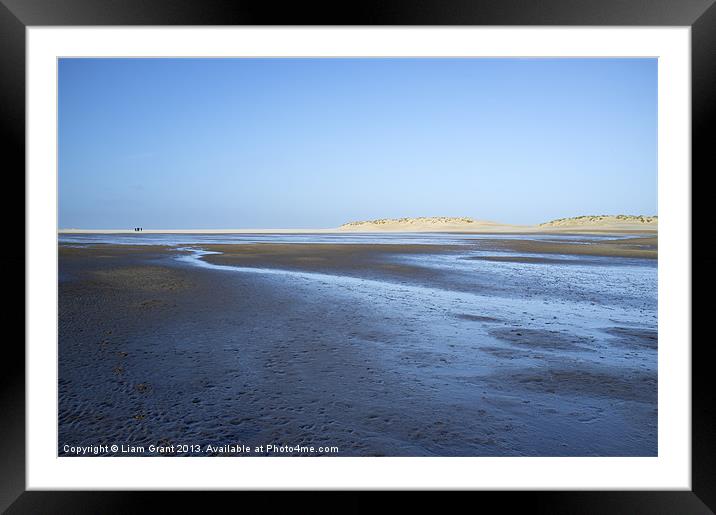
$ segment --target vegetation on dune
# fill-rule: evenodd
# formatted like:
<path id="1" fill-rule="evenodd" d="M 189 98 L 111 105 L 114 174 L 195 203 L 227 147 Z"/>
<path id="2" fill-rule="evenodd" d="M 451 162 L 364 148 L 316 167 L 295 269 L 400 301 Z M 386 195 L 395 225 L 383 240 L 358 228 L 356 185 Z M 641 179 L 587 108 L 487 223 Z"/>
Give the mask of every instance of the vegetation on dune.
<path id="1" fill-rule="evenodd" d="M 452 226 L 483 224 L 494 225 L 490 222 L 481 222 L 469 217 L 405 217 L 401 218 L 388 218 L 360 221 L 353 221 L 343 224 L 340 228 L 356 228 L 370 226 Z M 579 225 L 594 225 L 616 223 L 645 224 L 658 224 L 658 216 L 617 214 L 619 215 L 587 215 L 555 219 L 538 225 L 538 227 L 549 227 Z"/>
<path id="2" fill-rule="evenodd" d="M 425 225 L 434 224 L 451 225 L 472 224 L 477 223 L 474 219 L 467 217 L 405 217 L 406 218 L 390 219 L 379 219 L 364 221 L 353 221 L 342 225 L 341 227 L 353 227 L 365 225 L 385 225 L 389 224 L 410 225 Z"/>
<path id="3" fill-rule="evenodd" d="M 586 215 L 574 217 L 556 219 L 545 223 L 539 224 L 540 227 L 567 225 L 582 225 L 602 223 L 617 222 L 653 224 L 658 222 L 658 216 L 630 215 L 618 214 L 620 215 Z"/>

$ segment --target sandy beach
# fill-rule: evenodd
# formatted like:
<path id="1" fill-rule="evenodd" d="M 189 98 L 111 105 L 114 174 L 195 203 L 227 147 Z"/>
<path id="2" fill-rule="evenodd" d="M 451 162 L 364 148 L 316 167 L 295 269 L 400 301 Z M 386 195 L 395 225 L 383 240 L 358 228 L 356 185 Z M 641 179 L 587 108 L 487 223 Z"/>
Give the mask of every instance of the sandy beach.
<path id="1" fill-rule="evenodd" d="M 166 455 L 244 455 L 206 445 L 334 445 L 339 451 L 290 455 L 388 456 L 656 456 L 656 236 L 627 239 L 622 235 L 483 237 L 467 240 L 456 234 L 431 244 L 384 243 L 251 243 L 175 245 L 61 242 L 59 249 L 59 453 L 63 443 L 78 445 L 117 439 L 148 449 L 151 444 L 175 449 Z M 180 452 L 174 444 L 200 444 L 199 453 Z"/>
<path id="2" fill-rule="evenodd" d="M 422 217 L 372 220 L 349 222 L 333 228 L 265 228 L 221 229 L 143 229 L 142 233 L 153 234 L 331 234 L 354 233 L 454 233 L 477 234 L 527 234 L 531 233 L 580 234 L 628 234 L 632 233 L 643 234 L 651 233 L 656 234 L 658 230 L 658 217 L 652 217 L 620 215 L 616 216 L 600 215 L 559 219 L 539 224 L 521 225 L 474 219 L 467 217 Z M 131 229 L 90 229 L 60 228 L 59 234 L 131 234 L 137 232 Z"/>

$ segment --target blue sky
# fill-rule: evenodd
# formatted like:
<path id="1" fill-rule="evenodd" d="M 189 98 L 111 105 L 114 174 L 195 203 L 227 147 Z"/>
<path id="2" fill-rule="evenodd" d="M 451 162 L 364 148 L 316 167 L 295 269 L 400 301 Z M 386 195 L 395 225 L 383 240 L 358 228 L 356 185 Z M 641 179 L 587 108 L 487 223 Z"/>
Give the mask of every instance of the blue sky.
<path id="1" fill-rule="evenodd" d="M 657 214 L 657 60 L 650 59 L 419 59 L 61 59 L 59 63 L 59 225 L 63 228 L 280 228 L 334 227 L 351 220 L 411 216 L 468 216 L 510 223 L 538 223 L 555 218 L 588 214 Z"/>

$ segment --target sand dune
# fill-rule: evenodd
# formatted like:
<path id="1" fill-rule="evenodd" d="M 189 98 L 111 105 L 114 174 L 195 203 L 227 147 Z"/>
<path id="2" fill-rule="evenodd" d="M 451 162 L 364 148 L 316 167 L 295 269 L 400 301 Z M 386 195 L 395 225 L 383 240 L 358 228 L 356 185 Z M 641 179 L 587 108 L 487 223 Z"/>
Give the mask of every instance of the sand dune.
<path id="1" fill-rule="evenodd" d="M 620 231 L 628 231 L 639 230 L 656 231 L 658 228 L 658 216 L 630 215 L 586 215 L 576 217 L 556 219 L 545 223 L 539 224 L 538 228 L 542 230 L 567 231 L 591 229 L 605 231 L 611 230 Z"/>
<path id="2" fill-rule="evenodd" d="M 384 219 L 350 222 L 339 227 L 339 231 L 366 232 L 471 232 L 498 233 L 546 232 L 635 232 L 650 232 L 658 230 L 658 218 L 654 216 L 630 215 L 587 215 L 585 216 L 559 219 L 536 225 L 514 225 L 482 220 L 477 220 L 467 217 L 426 217 L 391 219 Z"/>

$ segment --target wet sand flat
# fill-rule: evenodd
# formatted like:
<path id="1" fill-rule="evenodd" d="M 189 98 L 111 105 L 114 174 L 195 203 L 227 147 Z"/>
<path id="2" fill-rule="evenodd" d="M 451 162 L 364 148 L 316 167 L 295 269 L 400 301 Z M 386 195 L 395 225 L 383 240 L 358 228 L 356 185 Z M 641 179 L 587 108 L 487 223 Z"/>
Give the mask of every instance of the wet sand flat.
<path id="1" fill-rule="evenodd" d="M 206 445 L 331 445 L 339 451 L 290 455 L 385 456 L 656 456 L 656 304 L 655 261 L 649 257 L 625 259 L 611 247 L 657 244 L 648 241 L 600 243 L 605 265 L 491 261 L 464 259 L 490 250 L 547 253 L 544 246 L 485 239 L 465 245 L 277 244 L 200 245 L 200 250 L 219 254 L 196 254 L 199 247 L 147 245 L 59 245 L 59 455 L 67 455 L 62 446 L 122 442 L 147 449 L 153 444 L 175 449 L 165 455 L 245 455 L 208 449 Z M 180 444 L 199 445 L 199 452 L 182 452 Z"/>
<path id="2" fill-rule="evenodd" d="M 390 244 L 375 245 L 371 244 L 277 244 L 257 243 L 259 244 L 201 245 L 207 250 L 219 253 L 205 258 L 208 262 L 219 264 L 233 264 L 241 266 L 260 266 L 264 267 L 287 266 L 313 270 L 342 269 L 356 267 L 371 267 L 384 262 L 393 255 L 420 255 L 428 252 L 441 254 L 459 251 L 465 248 L 460 245 L 432 245 L 428 248 L 424 245 Z"/>
<path id="3" fill-rule="evenodd" d="M 584 255 L 591 256 L 658 259 L 658 236 L 628 238 L 591 240 L 586 236 L 577 243 L 569 243 L 545 240 L 513 239 L 485 241 L 483 247 L 499 250 L 506 250 L 527 253 L 552 254 Z"/>
<path id="4" fill-rule="evenodd" d="M 458 253 L 466 249 L 464 245 L 432 245 L 428 248 L 424 245 L 386 244 L 382 245 L 360 244 L 258 244 L 206 245 L 201 247 L 218 254 L 205 256 L 205 260 L 212 263 L 226 265 L 265 267 L 327 271 L 332 270 L 340 271 L 349 268 L 386 267 L 398 271 L 400 265 L 385 263 L 392 255 L 448 254 Z M 483 255 L 467 256 L 468 259 L 522 263 L 565 263 L 559 260 L 529 254 L 558 254 L 562 255 L 654 259 L 658 258 L 658 238 L 654 236 L 595 240 L 585 236 L 576 242 L 563 242 L 522 239 L 482 238 L 471 245 L 483 251 L 493 250 L 502 252 L 506 251 L 520 254 L 500 255 Z M 413 274 L 423 274 L 424 270 L 414 268 L 406 272 Z"/>

